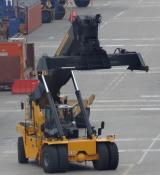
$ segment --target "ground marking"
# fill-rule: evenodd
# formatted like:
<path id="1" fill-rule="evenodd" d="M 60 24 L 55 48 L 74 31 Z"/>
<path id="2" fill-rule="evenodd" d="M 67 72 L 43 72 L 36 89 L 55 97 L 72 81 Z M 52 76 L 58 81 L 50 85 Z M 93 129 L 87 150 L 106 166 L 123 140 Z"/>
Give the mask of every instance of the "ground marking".
<path id="1" fill-rule="evenodd" d="M 149 146 L 147 150 L 146 148 L 146 150 L 140 159 L 137 164 L 140 165 L 144 160 L 147 155 L 150 151 L 151 149 L 160 137 L 160 135 L 159 133 L 157 137 L 155 137 L 155 138 L 151 144 Z"/>
<path id="2" fill-rule="evenodd" d="M 0 113 L 4 113 L 5 111 L 5 113 L 10 112 L 22 112 L 22 110 L 18 109 L 9 109 L 5 108 L 7 109 L 0 109 Z"/>
<path id="3" fill-rule="evenodd" d="M 112 18 L 107 21 L 105 21 L 105 22 L 101 24 L 100 29 L 102 29 L 110 22 L 114 19 L 116 19 L 116 18 L 121 16 L 121 15 L 125 13 L 125 11 L 122 11 L 117 14 Z"/>
<path id="4" fill-rule="evenodd" d="M 140 141 L 138 142 L 150 141 L 154 141 L 155 138 L 117 138 L 116 141 L 119 142 L 135 142 Z M 160 138 L 158 138 L 157 141 L 160 141 Z"/>
<path id="5" fill-rule="evenodd" d="M 111 39 L 107 38 L 101 38 L 100 41 L 160 41 L 160 38 L 159 37 L 155 38 L 153 37 L 149 37 L 151 38 L 109 38 Z"/>
<path id="6" fill-rule="evenodd" d="M 124 175 L 128 175 L 134 166 L 134 164 L 130 164 L 123 174 Z"/>
<path id="7" fill-rule="evenodd" d="M 94 7 L 106 7 L 110 5 L 112 3 L 110 1 L 106 3 L 102 4 L 94 3 L 96 2 L 92 0 L 91 2 L 91 6 Z"/>
<path id="8" fill-rule="evenodd" d="M 146 153 L 147 152 L 160 152 L 160 149 L 121 149 L 120 148 L 119 153 L 128 153 L 126 152 L 131 153 L 142 152 Z"/>
<path id="9" fill-rule="evenodd" d="M 123 99 L 121 100 L 95 100 L 95 103 L 127 103 L 125 102 L 129 103 L 127 102 L 132 103 L 142 102 L 149 103 L 155 102 L 159 103 L 160 101 L 160 100 L 156 99 L 153 100 L 149 99 L 129 99 L 127 100 Z"/>
<path id="10" fill-rule="evenodd" d="M 103 44 L 100 46 L 105 47 L 126 47 L 124 46 L 131 47 L 160 47 L 160 44 L 151 44 L 147 43 L 149 44 Z"/>
<path id="11" fill-rule="evenodd" d="M 122 82 L 126 75 L 122 73 L 120 74 L 118 74 L 106 87 L 102 92 L 97 95 L 99 96 L 103 96 L 104 94 L 107 95 L 112 91 Z M 107 94 L 106 92 L 107 90 Z"/>
<path id="12" fill-rule="evenodd" d="M 138 3 L 139 4 L 140 4 L 144 1 L 143 0 L 139 0 Z"/>
<path id="13" fill-rule="evenodd" d="M 139 97 L 144 98 L 160 98 L 160 95 L 142 95 Z"/>
<path id="14" fill-rule="evenodd" d="M 94 108 L 91 108 L 91 111 L 97 112 L 108 111 L 160 111 L 160 108 L 106 108 L 108 109 L 104 108 L 96 108 L 98 109 Z M 158 115 L 157 117 L 159 117 Z"/>
<path id="15" fill-rule="evenodd" d="M 113 19 L 115 19 L 121 16 L 126 12 L 124 11 L 122 11 L 115 16 L 114 17 Z"/>
<path id="16" fill-rule="evenodd" d="M 160 22 L 160 17 L 124 17 L 122 18 L 116 18 L 112 21 L 109 22 L 112 23 L 130 23 L 137 22 L 135 23 L 142 22 L 140 23 L 145 22 Z"/>
<path id="17" fill-rule="evenodd" d="M 125 104 L 104 104 L 106 105 L 102 104 L 98 104 L 100 105 L 92 105 L 92 108 L 105 108 L 114 107 L 112 108 L 116 107 L 114 108 L 121 107 L 125 107 L 123 108 L 132 107 L 138 107 L 136 108 L 141 107 L 160 107 L 160 104 L 129 104 L 131 105 Z"/>

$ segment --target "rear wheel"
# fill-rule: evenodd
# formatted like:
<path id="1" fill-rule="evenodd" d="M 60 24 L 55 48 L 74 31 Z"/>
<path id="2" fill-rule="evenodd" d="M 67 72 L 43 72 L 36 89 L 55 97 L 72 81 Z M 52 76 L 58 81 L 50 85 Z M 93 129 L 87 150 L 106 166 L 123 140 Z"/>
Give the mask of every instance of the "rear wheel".
<path id="1" fill-rule="evenodd" d="M 62 19 L 65 15 L 65 7 L 64 9 L 63 5 L 59 5 L 55 7 L 55 19 L 58 20 Z"/>
<path id="2" fill-rule="evenodd" d="M 59 2 L 62 6 L 63 5 L 66 3 L 66 0 L 59 0 Z"/>
<path id="3" fill-rule="evenodd" d="M 90 1 L 91 0 L 74 0 L 75 4 L 79 7 L 87 7 L 89 5 Z"/>
<path id="4" fill-rule="evenodd" d="M 53 19 L 53 12 L 51 10 L 47 9 L 43 10 L 42 11 L 42 23 L 51 23 L 51 22 Z"/>
<path id="5" fill-rule="evenodd" d="M 98 143 L 97 146 L 97 152 L 99 156 L 99 159 L 98 160 L 94 160 L 93 163 L 94 168 L 97 170 L 105 170 L 109 169 L 109 153 L 108 148 L 105 143 Z"/>
<path id="6" fill-rule="evenodd" d="M 27 163 L 28 163 L 28 159 L 26 158 L 24 144 L 23 139 L 24 138 L 20 137 L 19 136 L 17 145 L 18 149 L 18 162 L 20 163 L 24 163 L 22 164 Z"/>
<path id="7" fill-rule="evenodd" d="M 58 155 L 58 153 L 56 147 L 52 146 L 48 146 L 48 145 L 44 147 L 42 151 L 42 166 L 45 172 L 48 173 L 53 173 L 58 172 L 59 168 Z"/>
<path id="8" fill-rule="evenodd" d="M 106 144 L 108 145 L 107 146 L 109 153 L 109 170 L 113 170 L 117 169 L 119 162 L 119 154 L 117 145 L 113 142 L 114 143 L 110 142 Z"/>
<path id="9" fill-rule="evenodd" d="M 59 162 L 59 172 L 66 172 L 68 168 L 68 155 L 67 146 L 65 145 L 58 145 L 57 147 Z"/>

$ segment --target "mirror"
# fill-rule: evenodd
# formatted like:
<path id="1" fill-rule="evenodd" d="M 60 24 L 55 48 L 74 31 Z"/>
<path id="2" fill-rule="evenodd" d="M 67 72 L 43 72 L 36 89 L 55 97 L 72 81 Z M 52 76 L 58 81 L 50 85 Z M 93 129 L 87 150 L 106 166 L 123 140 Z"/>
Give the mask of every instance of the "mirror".
<path id="1" fill-rule="evenodd" d="M 24 102 L 21 102 L 21 110 L 25 109 L 24 108 Z"/>
<path id="2" fill-rule="evenodd" d="M 98 130 L 98 135 L 99 137 L 102 133 L 102 131 L 100 127 Z"/>
<path id="3" fill-rule="evenodd" d="M 101 123 L 101 129 L 104 129 L 105 125 L 105 122 L 103 120 Z"/>

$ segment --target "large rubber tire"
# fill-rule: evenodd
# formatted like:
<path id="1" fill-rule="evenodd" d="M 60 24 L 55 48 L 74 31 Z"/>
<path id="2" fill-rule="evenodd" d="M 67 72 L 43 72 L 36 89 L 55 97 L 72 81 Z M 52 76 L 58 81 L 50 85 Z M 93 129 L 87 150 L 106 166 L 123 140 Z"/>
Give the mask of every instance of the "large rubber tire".
<path id="1" fill-rule="evenodd" d="M 64 9 L 63 5 L 59 5 L 55 7 L 55 20 L 61 20 L 65 15 L 65 7 Z"/>
<path id="2" fill-rule="evenodd" d="M 28 163 L 28 159 L 26 158 L 24 144 L 23 139 L 24 138 L 20 137 L 19 136 L 17 145 L 18 149 L 18 162 L 22 164 Z"/>
<path id="3" fill-rule="evenodd" d="M 57 147 L 59 162 L 59 172 L 66 172 L 68 169 L 68 153 L 67 146 L 65 145 L 58 145 Z"/>
<path id="4" fill-rule="evenodd" d="M 106 144 L 108 145 L 107 146 L 109 151 L 109 170 L 113 170 L 117 169 L 119 162 L 119 154 L 117 145 L 113 142 L 114 143 L 110 142 Z"/>
<path id="5" fill-rule="evenodd" d="M 90 1 L 91 0 L 74 0 L 74 1 L 76 5 L 76 6 L 81 7 L 87 7 L 89 5 Z"/>
<path id="6" fill-rule="evenodd" d="M 54 173 L 58 172 L 59 168 L 58 155 L 58 154 L 57 150 L 55 146 L 48 146 L 48 145 L 44 147 L 42 151 L 42 165 L 44 172 L 49 173 Z"/>
<path id="7" fill-rule="evenodd" d="M 62 6 L 63 5 L 66 3 L 66 0 L 59 0 L 59 2 Z"/>
<path id="8" fill-rule="evenodd" d="M 42 13 L 42 23 L 52 23 L 50 22 L 54 19 L 53 18 L 52 16 L 53 16 L 51 11 L 49 10 L 43 10 Z"/>
<path id="9" fill-rule="evenodd" d="M 108 148 L 105 143 L 97 143 L 97 153 L 99 154 L 99 158 L 98 160 L 94 160 L 93 163 L 94 168 L 97 170 L 108 170 L 109 168 L 109 152 Z"/>

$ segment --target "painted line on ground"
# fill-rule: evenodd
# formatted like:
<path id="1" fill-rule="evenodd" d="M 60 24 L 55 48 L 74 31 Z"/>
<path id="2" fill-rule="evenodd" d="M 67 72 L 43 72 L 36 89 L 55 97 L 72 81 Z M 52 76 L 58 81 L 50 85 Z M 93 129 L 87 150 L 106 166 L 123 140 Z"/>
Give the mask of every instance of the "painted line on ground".
<path id="1" fill-rule="evenodd" d="M 120 12 L 114 16 L 112 16 L 114 17 L 106 21 L 100 25 L 100 29 L 103 29 L 107 24 L 108 26 L 108 23 L 112 22 L 113 19 L 117 19 L 119 17 L 126 12 L 124 10 Z"/>
<path id="2" fill-rule="evenodd" d="M 112 3 L 110 1 L 106 3 L 100 3 L 102 4 L 96 3 L 91 1 L 91 6 L 94 7 L 106 7 L 110 5 Z"/>
<path id="3" fill-rule="evenodd" d="M 105 47 L 160 47 L 160 44 L 152 44 L 148 43 L 146 44 L 103 44 L 100 46 Z"/>
<path id="4" fill-rule="evenodd" d="M 146 6 L 147 8 L 150 7 L 160 7 L 160 4 L 141 4 L 135 7 L 145 8 Z"/>
<path id="5" fill-rule="evenodd" d="M 116 141 L 119 142 L 135 142 L 140 141 L 138 142 L 150 141 L 154 141 L 155 138 L 117 138 Z M 157 141 L 160 141 L 160 138 L 158 138 Z"/>
<path id="6" fill-rule="evenodd" d="M 125 102 L 129 103 L 127 102 L 132 103 L 142 102 L 146 103 L 155 102 L 159 103 L 160 101 L 160 99 L 153 99 L 155 100 L 149 99 L 123 99 L 121 100 L 95 100 L 95 103 L 127 103 Z"/>
<path id="7" fill-rule="evenodd" d="M 160 137 L 160 134 L 157 134 L 159 135 L 155 137 L 155 138 L 146 150 L 140 159 L 137 163 L 139 165 L 143 162 L 148 153 L 150 152 L 152 148 Z"/>
<path id="8" fill-rule="evenodd" d="M 160 2 L 155 1 L 152 1 L 148 2 L 143 2 L 146 4 L 160 4 Z"/>
<path id="9" fill-rule="evenodd" d="M 123 80 L 126 76 L 126 74 L 122 73 L 120 74 L 119 74 L 108 84 L 104 90 L 97 95 L 98 96 L 103 96 L 105 93 L 105 96 L 109 95 L 111 91 L 113 91 Z M 107 90 L 107 94 L 106 92 Z"/>
<path id="10" fill-rule="evenodd" d="M 94 108 L 91 108 L 91 111 L 97 112 L 108 111 L 160 111 L 160 108 L 111 108 L 105 109 L 107 108 L 96 108 L 98 109 Z M 158 115 L 157 117 L 159 117 Z"/>
<path id="11" fill-rule="evenodd" d="M 18 152 L 15 150 L 6 150 L 8 151 L 4 151 L 1 153 L 6 154 L 16 154 Z"/>
<path id="12" fill-rule="evenodd" d="M 160 149 L 119 149 L 119 153 L 131 153 L 142 152 L 146 153 L 147 151 L 147 153 L 154 152 L 160 152 Z M 17 150 L 5 150 L 7 151 L 2 151 L 2 154 L 17 154 Z"/>
<path id="13" fill-rule="evenodd" d="M 148 37 L 144 38 L 101 38 L 100 41 L 160 41 L 160 39 L 158 36 L 157 38 L 153 37 L 147 38 Z"/>
<path id="14" fill-rule="evenodd" d="M 128 175 L 135 165 L 134 164 L 130 164 L 123 174 L 124 175 Z"/>
<path id="15" fill-rule="evenodd" d="M 8 113 L 13 112 L 22 112 L 22 110 L 18 109 L 9 109 L 5 108 L 7 109 L 0 109 L 0 113 L 5 113 L 3 112 L 7 113 L 10 112 Z"/>
<path id="16" fill-rule="evenodd" d="M 115 19 L 121 16 L 126 12 L 124 10 L 122 11 L 115 16 L 114 17 L 113 19 Z"/>
<path id="17" fill-rule="evenodd" d="M 111 107 L 115 108 L 122 107 L 126 108 L 131 107 L 138 107 L 136 108 L 141 107 L 151 107 L 149 108 L 154 107 L 160 107 L 160 104 L 109 104 L 103 105 L 105 104 L 101 104 L 97 105 L 92 105 L 92 108 L 111 108 Z"/>
<path id="18" fill-rule="evenodd" d="M 136 23 L 151 22 L 160 22 L 160 17 L 149 17 L 151 18 L 147 17 L 143 17 L 139 18 L 141 17 L 137 18 L 139 17 L 135 18 L 137 17 L 132 18 L 125 17 L 121 18 L 116 18 L 113 20 L 108 22 L 111 23 L 131 23 L 135 22 Z"/>
<path id="19" fill-rule="evenodd" d="M 139 0 L 138 3 L 139 4 L 140 4 L 144 1 L 143 0 Z"/>
<path id="20" fill-rule="evenodd" d="M 144 98 L 160 98 L 160 95 L 142 95 L 139 97 Z"/>
<path id="21" fill-rule="evenodd" d="M 147 153 L 152 152 L 160 152 L 160 149 L 121 149 L 120 148 L 119 153 L 124 153 L 128 152 L 131 153 L 142 152 L 146 153 L 147 151 Z"/>

